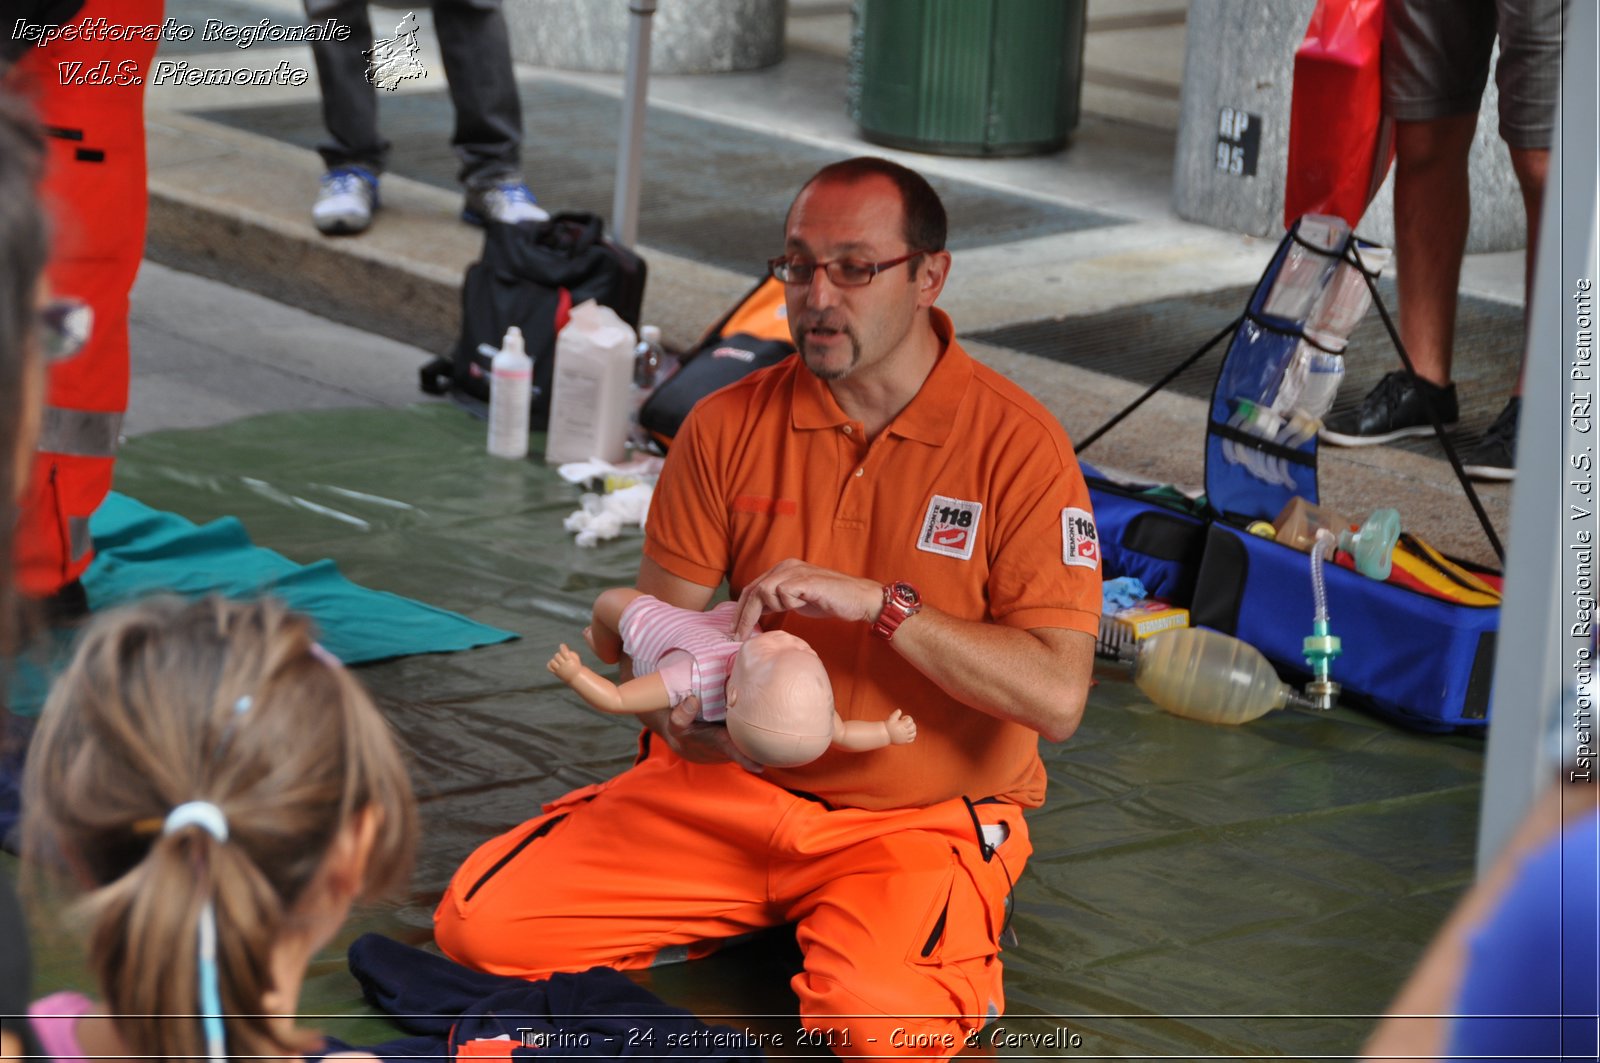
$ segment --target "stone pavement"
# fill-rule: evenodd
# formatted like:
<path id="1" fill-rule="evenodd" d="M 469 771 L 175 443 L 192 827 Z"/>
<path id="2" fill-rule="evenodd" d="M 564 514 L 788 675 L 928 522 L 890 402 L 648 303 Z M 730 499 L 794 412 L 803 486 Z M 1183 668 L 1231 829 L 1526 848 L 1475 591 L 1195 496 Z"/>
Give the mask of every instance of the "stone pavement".
<path id="1" fill-rule="evenodd" d="M 790 0 L 787 59 L 766 70 L 738 74 L 656 77 L 650 81 L 651 116 L 683 116 L 777 139 L 783 150 L 886 154 L 934 177 L 1036 204 L 1109 216 L 1116 224 L 987 241 L 959 252 L 942 302 L 963 334 L 1043 318 L 1074 318 L 1155 300 L 1250 285 L 1268 260 L 1274 244 L 1180 221 L 1169 205 L 1186 9 L 1182 0 L 1091 1 L 1082 120 L 1066 151 L 1032 159 L 962 159 L 889 151 L 864 143 L 844 112 L 850 5 L 819 0 Z M 357 238 L 324 239 L 308 220 L 321 162 L 292 139 L 315 140 L 315 76 L 305 85 L 208 88 L 153 84 L 147 97 L 151 200 L 149 257 L 158 263 L 250 290 L 373 335 L 374 342 L 348 343 L 308 337 L 294 364 L 305 392 L 286 387 L 268 402 L 290 408 L 346 397 L 351 403 L 399 401 L 415 384 L 399 348 L 376 339 L 383 336 L 417 348 L 416 361 L 447 346 L 456 330 L 460 276 L 479 251 L 479 232 L 459 223 L 460 192 L 408 175 L 399 159 L 383 184 L 384 207 L 371 231 Z M 1398 505 L 1408 527 L 1451 553 L 1479 560 L 1493 559 L 1465 499 L 1436 447 L 1321 450 L 1323 501 L 1357 517 L 1380 505 Z M 705 257 L 651 245 L 646 215 L 639 248 L 650 266 L 643 318 L 661 325 L 668 344 L 687 345 L 748 287 L 754 272 L 709 264 Z M 1201 480 L 1203 402 L 1169 392 L 1158 397 L 1094 448 L 1096 463 L 1159 480 L 1197 486 Z M 1025 385 L 1080 438 L 1143 389 L 1127 380 L 997 346 L 973 344 L 974 353 Z M 210 423 L 263 406 L 249 374 L 211 373 L 185 384 L 193 423 Z M 1504 304 L 1521 301 L 1520 253 L 1471 257 L 1463 289 Z M 623 78 L 519 66 L 526 107 L 537 107 L 560 87 L 617 98 Z M 614 152 L 615 128 L 571 128 L 527 148 L 526 166 L 537 193 L 541 174 L 598 139 Z M 297 47 L 238 49 L 219 44 L 215 53 L 186 50 L 180 58 L 198 65 L 312 68 L 308 49 Z M 206 292 L 171 273 L 148 271 L 136 295 L 135 317 L 162 291 L 184 290 L 146 314 L 207 314 Z M 183 373 L 183 363 L 146 356 L 135 346 L 133 426 L 139 425 L 141 395 L 155 395 Z M 268 137 L 227 115 L 272 106 L 311 117 L 286 136 Z M 247 0 L 238 20 L 299 21 L 299 0 Z M 431 78 L 403 84 L 396 96 L 438 93 L 443 81 L 437 51 L 430 43 L 422 56 Z M 1502 537 L 1506 534 L 1508 486 L 1479 488 Z M 738 190 L 739 174 L 710 173 L 706 175 Z M 386 374 L 383 385 L 360 384 L 366 374 Z M 784 178 L 784 194 L 809 171 Z M 782 218 L 771 218 L 774 248 Z"/>

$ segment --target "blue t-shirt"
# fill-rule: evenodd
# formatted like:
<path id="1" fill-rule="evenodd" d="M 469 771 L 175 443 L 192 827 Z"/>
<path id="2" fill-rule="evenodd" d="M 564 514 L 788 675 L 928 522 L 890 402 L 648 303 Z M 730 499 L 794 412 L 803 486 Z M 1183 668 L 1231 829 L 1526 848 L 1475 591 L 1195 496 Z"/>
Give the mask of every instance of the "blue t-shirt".
<path id="1" fill-rule="evenodd" d="M 1451 1029 L 1448 1057 L 1596 1059 L 1600 1006 L 1600 931 L 1596 927 L 1600 902 L 1600 815 L 1588 814 L 1526 858 L 1506 894 L 1470 940 L 1468 964 Z"/>

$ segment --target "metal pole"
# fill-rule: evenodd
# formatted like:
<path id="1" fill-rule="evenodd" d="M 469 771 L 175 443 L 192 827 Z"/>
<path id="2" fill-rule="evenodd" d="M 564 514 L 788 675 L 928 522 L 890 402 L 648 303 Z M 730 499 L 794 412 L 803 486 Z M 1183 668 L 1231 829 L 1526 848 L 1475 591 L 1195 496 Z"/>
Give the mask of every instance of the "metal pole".
<path id="1" fill-rule="evenodd" d="M 1511 497 L 1510 544 L 1496 658 L 1477 856 L 1480 876 L 1509 839 L 1538 794 L 1565 777 L 1561 760 L 1575 761 L 1593 786 L 1595 707 L 1579 682 L 1592 671 L 1593 577 L 1596 437 L 1590 405 L 1596 378 L 1592 321 L 1597 292 L 1595 229 L 1600 187 L 1597 183 L 1596 5 L 1571 4 L 1564 36 L 1563 80 L 1539 237 L 1534 289 L 1530 294 L 1524 396 L 1516 449 L 1517 473 Z"/>
<path id="2" fill-rule="evenodd" d="M 639 169 L 642 155 L 645 109 L 648 92 L 652 20 L 658 0 L 631 0 L 629 6 L 630 18 L 628 58 L 613 207 L 613 230 L 622 244 L 632 247 L 636 242 L 640 185 Z"/>

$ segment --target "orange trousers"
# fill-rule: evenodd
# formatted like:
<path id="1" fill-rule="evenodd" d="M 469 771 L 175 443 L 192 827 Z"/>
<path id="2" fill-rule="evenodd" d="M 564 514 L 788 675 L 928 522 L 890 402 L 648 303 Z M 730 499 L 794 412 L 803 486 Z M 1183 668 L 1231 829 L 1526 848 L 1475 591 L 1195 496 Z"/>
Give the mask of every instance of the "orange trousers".
<path id="1" fill-rule="evenodd" d="M 844 1056 L 905 1055 L 941 1058 L 962 1049 L 968 1036 L 1004 1011 L 998 938 L 1004 927 L 1011 888 L 1032 850 L 1018 805 L 958 799 L 927 808 L 883 811 L 837 809 L 782 789 L 731 764 L 688 763 L 656 743 L 657 749 L 625 774 L 552 801 L 541 815 L 482 845 L 458 870 L 435 912 L 435 941 L 456 961 L 490 972 L 533 978 L 600 965 L 626 969 L 709 954 L 727 937 L 794 922 L 805 968 L 792 981 L 803 1023 Z M 980 824 L 1002 824 L 1008 836 L 992 850 L 980 841 Z"/>
<path id="2" fill-rule="evenodd" d="M 129 390 L 128 306 L 145 241 L 147 203 L 143 80 L 158 44 L 148 40 L 56 40 L 25 54 L 13 72 L 14 84 L 32 101 L 49 135 L 42 197 L 52 219 L 52 246 L 47 278 L 53 293 L 86 301 L 94 311 L 93 333 L 77 357 L 50 366 L 44 424 L 18 521 L 13 562 L 17 587 L 31 597 L 47 597 L 80 577 L 93 559 L 88 520 L 110 491 L 115 452 Z M 88 0 L 78 21 L 104 16 L 117 26 L 159 24 L 163 0 Z"/>

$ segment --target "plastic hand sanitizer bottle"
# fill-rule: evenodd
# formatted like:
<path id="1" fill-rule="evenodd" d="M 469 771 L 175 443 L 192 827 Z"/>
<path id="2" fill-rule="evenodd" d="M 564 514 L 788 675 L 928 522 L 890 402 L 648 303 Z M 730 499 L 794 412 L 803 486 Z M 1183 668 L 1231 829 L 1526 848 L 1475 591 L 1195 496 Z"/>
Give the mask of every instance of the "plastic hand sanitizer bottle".
<path id="1" fill-rule="evenodd" d="M 506 332 L 500 350 L 491 361 L 489 422 L 487 448 L 489 455 L 505 458 L 520 459 L 527 457 L 529 446 L 529 423 L 533 372 L 532 359 L 526 354 L 521 329 L 512 325 Z"/>

